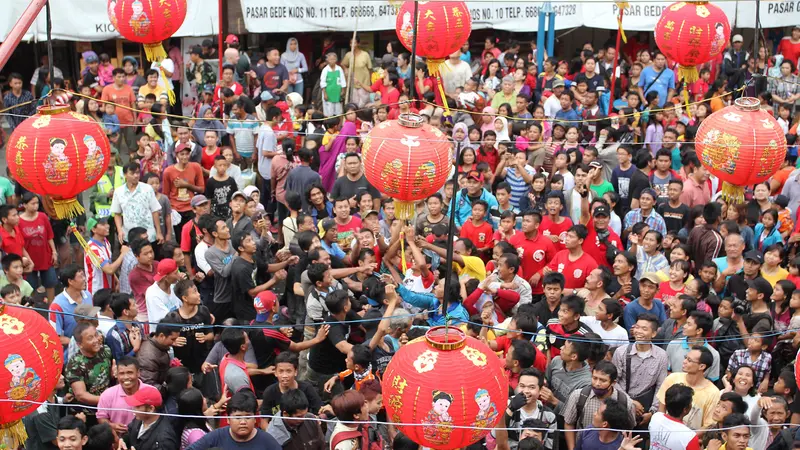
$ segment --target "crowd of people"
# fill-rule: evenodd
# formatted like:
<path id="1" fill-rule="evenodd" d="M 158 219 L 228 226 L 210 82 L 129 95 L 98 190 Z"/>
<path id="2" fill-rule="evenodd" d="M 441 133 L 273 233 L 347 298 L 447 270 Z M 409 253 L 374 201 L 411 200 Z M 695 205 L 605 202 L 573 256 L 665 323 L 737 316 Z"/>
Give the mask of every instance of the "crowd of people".
<path id="1" fill-rule="evenodd" d="M 470 447 L 505 450 L 758 449 L 796 449 L 800 404 L 792 363 L 800 343 L 800 219 L 800 172 L 795 145 L 798 124 L 800 25 L 778 42 L 766 42 L 751 56 L 737 34 L 719 59 L 701 67 L 699 82 L 681 85 L 671 64 L 643 35 L 632 36 L 618 54 L 614 44 L 559 51 L 565 59 L 537 53 L 545 51 L 513 40 L 469 42 L 446 61 L 439 80 L 391 43 L 375 62 L 356 37 L 346 50 L 327 37 L 314 61 L 290 38 L 284 52 L 274 48 L 248 54 L 231 34 L 221 56 L 210 41 L 190 49 L 185 61 L 179 50 L 145 71 L 133 57 L 114 68 L 107 55 L 84 52 L 85 69 L 78 81 L 66 83 L 60 70 L 37 69 L 27 91 L 20 74 L 12 74 L 4 100 L 6 124 L 13 130 L 50 90 L 74 85 L 73 108 L 99 122 L 108 133 L 114 160 L 88 196 L 87 213 L 74 224 L 55 218 L 52 199 L 28 192 L 10 176 L 0 178 L 1 298 L 8 307 L 33 307 L 52 323 L 64 349 L 64 377 L 48 400 L 24 418 L 28 449 L 257 449 L 419 449 L 386 418 L 381 377 L 396 351 L 434 326 L 448 324 L 487 344 L 503 362 L 510 395 L 496 428 Z M 695 152 L 694 137 L 704 119 L 742 96 L 757 97 L 784 127 L 790 147 L 780 169 L 768 182 L 746 188 L 744 203 L 729 203 Z M 412 112 L 450 137 L 455 154 L 450 178 L 440 191 L 418 203 L 412 221 L 396 219 L 394 202 L 364 177 L 360 151 L 366 133 L 381 123 Z M 172 99 L 183 77 L 202 95 L 191 116 L 182 119 Z M 23 361 L 9 357 L 4 365 L 22 384 L 27 379 Z M 206 59 L 223 60 L 220 80 Z M 448 239 L 453 241 L 453 270 L 446 265 Z M 682 105 L 683 90 L 693 101 Z M 84 247 L 73 233 L 85 234 Z"/>

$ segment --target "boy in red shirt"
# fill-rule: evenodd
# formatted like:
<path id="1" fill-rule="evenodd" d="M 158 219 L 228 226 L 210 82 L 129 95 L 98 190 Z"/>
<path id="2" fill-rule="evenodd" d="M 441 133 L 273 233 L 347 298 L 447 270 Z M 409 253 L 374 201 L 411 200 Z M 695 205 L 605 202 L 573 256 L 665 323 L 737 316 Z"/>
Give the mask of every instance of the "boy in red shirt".
<path id="1" fill-rule="evenodd" d="M 548 361 L 555 357 L 560 355 L 561 349 L 566 341 L 566 338 L 574 336 L 583 336 L 592 331 L 580 321 L 580 317 L 584 313 L 585 303 L 582 298 L 575 295 L 571 295 L 563 299 L 559 310 L 557 318 L 550 319 L 546 325 L 546 342 L 548 354 Z"/>
<path id="2" fill-rule="evenodd" d="M 533 209 L 523 212 L 522 233 L 515 235 L 509 240 L 510 244 L 516 248 L 521 261 L 523 276 L 531 285 L 534 303 L 542 299 L 544 291 L 541 281 L 543 276 L 542 270 L 554 256 L 556 252 L 554 245 L 550 240 L 539 233 L 539 228 L 542 218 L 541 212 L 537 209 Z"/>
<path id="3" fill-rule="evenodd" d="M 584 241 L 588 235 L 588 231 L 586 227 L 582 225 L 573 225 L 566 233 L 566 249 L 557 253 L 544 270 L 545 274 L 551 271 L 555 271 L 564 275 L 565 279 L 565 294 L 571 294 L 584 287 L 587 278 L 590 272 L 598 267 L 597 262 L 588 254 L 582 248 Z"/>
<path id="4" fill-rule="evenodd" d="M 472 206 L 472 216 L 471 220 L 464 223 L 460 232 L 460 237 L 470 239 L 475 245 L 478 251 L 478 255 L 487 263 L 491 258 L 491 252 L 494 246 L 493 234 L 493 230 L 491 225 L 485 221 L 486 214 L 488 210 L 488 203 L 482 200 L 476 200 Z"/>
<path id="5" fill-rule="evenodd" d="M 548 214 L 542 220 L 541 227 L 542 235 L 550 239 L 553 243 L 557 251 L 561 251 L 565 249 L 566 232 L 573 226 L 572 220 L 561 215 L 564 206 L 562 194 L 558 191 L 551 191 L 546 198 L 545 207 Z"/>

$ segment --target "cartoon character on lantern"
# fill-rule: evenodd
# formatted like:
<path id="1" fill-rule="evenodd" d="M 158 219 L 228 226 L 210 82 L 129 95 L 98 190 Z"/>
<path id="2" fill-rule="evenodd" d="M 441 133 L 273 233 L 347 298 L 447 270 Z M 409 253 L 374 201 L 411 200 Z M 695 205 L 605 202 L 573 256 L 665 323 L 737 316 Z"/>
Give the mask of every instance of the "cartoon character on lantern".
<path id="1" fill-rule="evenodd" d="M 724 25 L 718 21 L 715 25 L 715 35 L 711 44 L 710 54 L 714 57 L 724 50 L 727 44 Z"/>
<path id="2" fill-rule="evenodd" d="M 38 397 L 40 392 L 40 384 L 41 380 L 34 370 L 26 366 L 24 359 L 18 354 L 10 354 L 6 359 L 4 363 L 5 367 L 11 374 L 10 389 L 5 393 L 11 400 L 29 400 Z M 30 406 L 25 402 L 14 402 L 12 408 L 16 411 L 21 411 Z"/>
<path id="3" fill-rule="evenodd" d="M 448 411 L 453 401 L 453 396 L 446 392 L 435 390 L 433 393 L 433 402 L 432 407 L 428 414 L 423 421 L 424 425 L 423 430 L 425 438 L 432 444 L 443 444 L 448 442 L 452 429 L 452 418 L 449 414 Z"/>
<path id="4" fill-rule="evenodd" d="M 150 20 L 144 10 L 143 3 L 139 0 L 134 0 L 131 5 L 132 13 L 129 23 L 135 35 L 142 37 L 146 36 L 150 30 Z"/>
<path id="5" fill-rule="evenodd" d="M 88 181 L 95 178 L 101 176 L 104 170 L 104 166 L 105 158 L 94 137 L 90 135 L 85 135 L 83 141 L 86 146 L 88 151 L 84 165 L 86 171 L 85 176 Z"/>
<path id="6" fill-rule="evenodd" d="M 67 182 L 69 172 L 71 164 L 69 158 L 64 154 L 67 144 L 66 140 L 61 138 L 52 138 L 50 141 L 50 151 L 44 163 L 44 167 L 47 180 L 54 185 L 61 185 Z"/>

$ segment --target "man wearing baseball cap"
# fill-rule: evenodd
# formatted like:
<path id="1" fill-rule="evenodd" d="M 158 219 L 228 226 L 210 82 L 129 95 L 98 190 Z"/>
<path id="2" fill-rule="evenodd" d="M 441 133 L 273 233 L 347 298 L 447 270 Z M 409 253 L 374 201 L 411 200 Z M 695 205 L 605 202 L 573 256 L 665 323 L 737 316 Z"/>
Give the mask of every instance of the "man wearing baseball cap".
<path id="1" fill-rule="evenodd" d="M 162 192 L 168 197 L 171 208 L 179 213 L 182 221 L 174 224 L 174 232 L 177 237 L 182 230 L 183 226 L 191 220 L 194 215 L 190 202 L 193 196 L 205 192 L 205 181 L 201 164 L 190 162 L 191 146 L 187 144 L 177 144 L 175 148 L 175 164 L 168 167 L 164 170 Z"/>
<path id="2" fill-rule="evenodd" d="M 743 47 L 743 37 L 739 34 L 735 34 L 731 40 L 731 47 L 725 52 L 723 62 L 723 76 L 727 78 L 727 82 L 726 91 L 732 91 L 743 86 L 745 79 L 745 73 L 747 66 L 747 61 L 750 57 L 749 53 Z"/>
<path id="3" fill-rule="evenodd" d="M 288 327 L 278 329 L 274 327 L 276 318 L 279 314 L 280 307 L 276 294 L 270 290 L 265 290 L 257 295 L 253 301 L 253 305 L 256 312 L 255 320 L 250 323 L 254 325 L 269 325 L 261 329 L 256 329 L 249 334 L 256 356 L 259 361 L 259 367 L 267 367 L 274 364 L 275 355 L 281 352 L 288 351 L 298 353 L 311 347 L 325 340 L 330 326 L 325 324 L 318 328 L 316 335 L 313 339 L 297 342 L 291 341 L 292 329 Z"/>
<path id="4" fill-rule="evenodd" d="M 161 393 L 153 386 L 142 384 L 138 390 L 132 395 L 125 397 L 125 401 L 129 407 L 133 408 L 135 418 L 128 426 L 128 431 L 123 438 L 127 448 L 175 450 L 180 449 L 180 441 L 168 417 L 154 414 L 162 404 Z"/>
<path id="5" fill-rule="evenodd" d="M 618 252 L 623 250 L 620 237 L 609 227 L 611 211 L 606 201 L 601 198 L 596 198 L 590 203 L 588 199 L 588 188 L 584 185 L 574 187 L 581 194 L 581 223 L 586 225 L 588 234 L 583 244 L 584 251 L 588 254 L 601 266 L 612 267 L 614 258 Z"/>
<path id="6" fill-rule="evenodd" d="M 157 267 L 157 271 L 154 277 L 155 283 L 147 289 L 145 293 L 145 297 L 148 317 L 148 322 L 152 324 L 158 323 L 170 312 L 178 309 L 181 304 L 180 299 L 177 298 L 173 290 L 173 285 L 184 275 L 179 272 L 177 264 L 172 258 L 167 258 L 160 261 Z"/>
<path id="7" fill-rule="evenodd" d="M 192 197 L 190 204 L 193 214 L 192 219 L 183 225 L 180 234 L 181 238 L 180 242 L 181 248 L 184 254 L 188 254 L 192 263 L 189 267 L 195 267 L 196 263 L 194 259 L 194 250 L 198 244 L 198 236 L 202 238 L 203 233 L 199 225 L 200 218 L 208 214 L 210 210 L 210 201 L 205 195 L 197 194 Z"/>
<path id="8" fill-rule="evenodd" d="M 763 264 L 763 256 L 761 252 L 755 249 L 747 252 L 743 255 L 743 262 L 740 269 L 731 274 L 727 281 L 726 290 L 726 296 L 732 296 L 736 298 L 743 299 L 747 297 L 747 290 L 750 285 L 749 282 L 761 276 L 761 268 Z M 727 237 L 732 239 L 732 243 L 737 243 L 737 239 L 738 235 L 732 234 Z M 731 273 L 734 270 L 728 266 L 723 272 Z M 771 293 L 765 298 L 768 302 Z"/>
<path id="9" fill-rule="evenodd" d="M 190 61 L 186 66 L 186 76 L 190 83 L 197 86 L 198 91 L 202 91 L 207 88 L 213 89 L 216 83 L 217 78 L 216 74 L 210 64 L 204 60 L 206 57 L 204 48 L 200 46 L 192 46 L 189 52 Z M 209 57 L 211 60 L 215 57 Z"/>
<path id="10" fill-rule="evenodd" d="M 772 285 L 764 278 L 759 276 L 746 281 L 747 286 L 745 298 L 750 305 L 750 312 L 744 315 L 734 314 L 734 319 L 737 323 L 740 332 L 743 336 L 752 333 L 757 326 L 761 329 L 772 330 L 772 320 L 768 303 L 773 292 Z"/>
<path id="11" fill-rule="evenodd" d="M 112 261 L 111 245 L 107 239 L 110 233 L 110 226 L 107 218 L 89 218 L 86 225 L 90 238 L 87 243 L 88 251 L 84 257 L 84 268 L 87 278 L 87 290 L 93 295 L 100 289 L 109 289 L 113 287 L 115 274 L 122 264 L 125 255 L 131 249 L 126 245 L 122 245 L 120 254 L 116 260 Z"/>
<path id="12" fill-rule="evenodd" d="M 667 231 L 665 222 L 663 218 L 659 213 L 655 211 L 655 206 L 658 195 L 654 189 L 650 188 L 646 188 L 641 191 L 639 198 L 639 208 L 632 209 L 625 215 L 623 229 L 629 233 L 635 223 L 643 222 L 647 224 L 651 230 L 658 231 L 662 237 L 665 236 Z"/>
<path id="13" fill-rule="evenodd" d="M 490 211 L 493 207 L 497 207 L 498 203 L 495 196 L 484 187 L 484 175 L 479 171 L 473 170 L 467 173 L 466 188 L 460 190 L 456 196 L 455 221 L 456 227 L 460 229 L 467 220 L 470 220 L 472 213 L 472 202 L 479 200 L 483 200 L 488 204 L 489 208 L 486 213 L 486 221 L 491 223 Z"/>

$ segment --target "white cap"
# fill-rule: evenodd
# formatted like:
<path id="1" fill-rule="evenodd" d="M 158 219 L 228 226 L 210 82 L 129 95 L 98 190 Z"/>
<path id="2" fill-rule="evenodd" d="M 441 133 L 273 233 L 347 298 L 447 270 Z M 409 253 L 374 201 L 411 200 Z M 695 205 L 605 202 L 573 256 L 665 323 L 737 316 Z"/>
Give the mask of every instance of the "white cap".
<path id="1" fill-rule="evenodd" d="M 732 39 L 732 43 L 741 42 L 743 42 L 743 37 L 739 34 L 735 34 Z"/>

